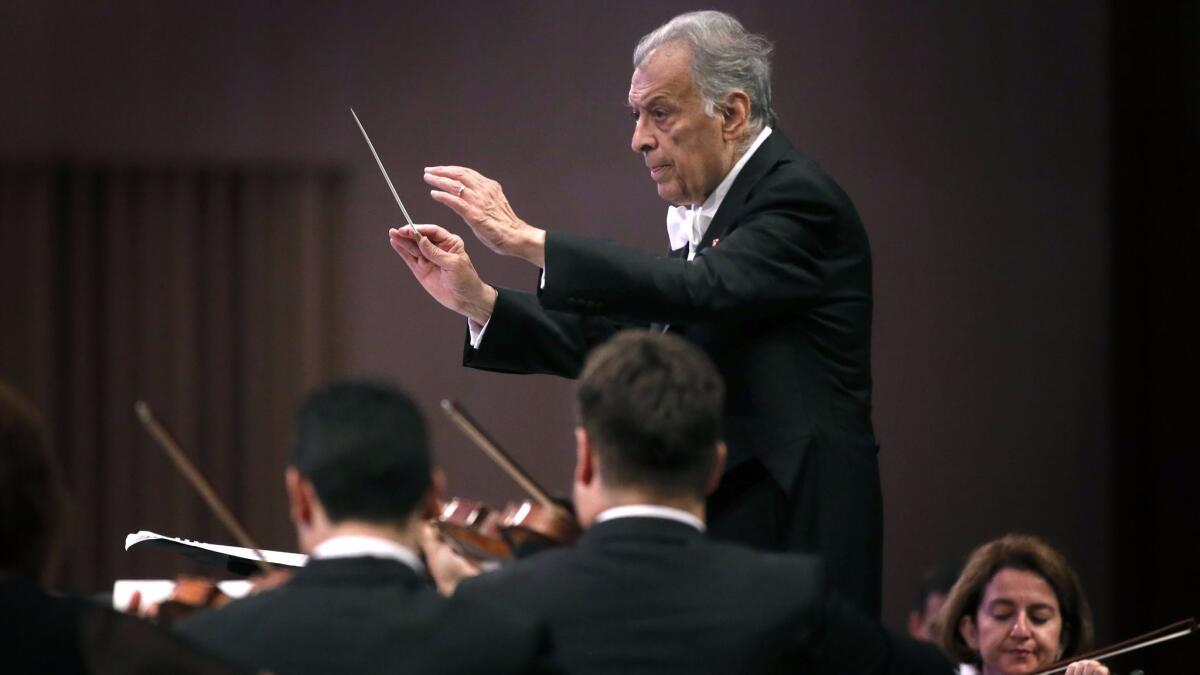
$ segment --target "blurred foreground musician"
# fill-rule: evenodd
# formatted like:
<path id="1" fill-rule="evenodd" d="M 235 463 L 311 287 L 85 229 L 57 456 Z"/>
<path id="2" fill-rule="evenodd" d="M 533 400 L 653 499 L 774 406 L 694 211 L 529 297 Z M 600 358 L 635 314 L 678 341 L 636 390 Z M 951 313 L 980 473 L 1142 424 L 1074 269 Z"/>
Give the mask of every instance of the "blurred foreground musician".
<path id="1" fill-rule="evenodd" d="M 835 673 L 839 675 L 885 673 L 951 673 L 951 665 L 931 646 L 892 636 L 828 589 L 820 559 L 810 555 L 770 553 L 705 537 L 705 496 L 718 482 L 726 452 L 721 439 L 722 380 L 707 355 L 677 336 L 633 330 L 617 335 L 590 355 L 577 389 L 577 462 L 574 478 L 574 503 L 585 533 L 574 547 L 542 552 L 496 571 L 460 580 L 454 594 L 525 611 L 544 620 L 552 632 L 555 663 L 571 674 Z M 466 568 L 450 563 L 446 545 L 426 554 L 441 588 L 450 590 Z"/>
<path id="2" fill-rule="evenodd" d="M 35 411 L 18 393 L 0 381 L 0 672 L 18 674 L 136 673 L 221 674 L 241 672 L 151 624 L 80 598 L 49 595 L 40 586 L 54 567 L 66 503 L 57 465 L 53 460 Z"/>
<path id="3" fill-rule="evenodd" d="M 299 412 L 293 463 L 286 471 L 286 488 L 301 550 L 311 559 L 283 586 L 195 616 L 176 625 L 181 634 L 243 665 L 268 668 L 278 675 L 356 673 L 530 673 L 545 648 L 545 634 L 530 621 L 488 607 L 442 598 L 428 584 L 417 552 L 417 533 L 434 510 L 441 481 L 432 467 L 423 421 L 414 403 L 400 391 L 383 384 L 350 381 L 331 384 L 311 395 Z"/>

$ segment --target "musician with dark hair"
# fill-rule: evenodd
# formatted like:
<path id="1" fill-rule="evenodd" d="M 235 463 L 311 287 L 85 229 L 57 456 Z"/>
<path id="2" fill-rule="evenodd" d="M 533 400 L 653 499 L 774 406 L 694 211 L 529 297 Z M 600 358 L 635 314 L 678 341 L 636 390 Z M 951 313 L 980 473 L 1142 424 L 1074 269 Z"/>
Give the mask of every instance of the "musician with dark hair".
<path id="1" fill-rule="evenodd" d="M 382 383 L 343 380 L 318 390 L 306 400 L 299 411 L 293 458 L 284 475 L 291 513 L 301 548 L 311 559 L 284 585 L 185 620 L 176 627 L 190 639 L 247 666 L 269 669 L 277 675 L 312 673 L 516 673 L 533 671 L 544 649 L 544 634 L 533 622 L 501 611 L 439 596 L 426 582 L 424 565 L 416 553 L 418 534 L 435 508 L 441 480 L 432 463 L 423 420 L 414 403 L 400 390 Z"/>

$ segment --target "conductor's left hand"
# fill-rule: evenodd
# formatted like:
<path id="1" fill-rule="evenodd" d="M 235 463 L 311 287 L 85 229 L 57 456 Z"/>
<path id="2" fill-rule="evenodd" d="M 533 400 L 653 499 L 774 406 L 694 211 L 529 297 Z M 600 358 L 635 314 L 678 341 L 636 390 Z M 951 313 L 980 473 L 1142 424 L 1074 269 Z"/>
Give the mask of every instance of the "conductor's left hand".
<path id="1" fill-rule="evenodd" d="M 519 257 L 539 267 L 544 267 L 545 231 L 534 227 L 517 217 L 504 194 L 500 184 L 469 168 L 454 166 L 440 166 L 425 168 L 424 181 L 435 189 L 431 193 L 433 199 L 453 210 L 472 230 L 478 239 L 492 250 L 503 255 Z"/>

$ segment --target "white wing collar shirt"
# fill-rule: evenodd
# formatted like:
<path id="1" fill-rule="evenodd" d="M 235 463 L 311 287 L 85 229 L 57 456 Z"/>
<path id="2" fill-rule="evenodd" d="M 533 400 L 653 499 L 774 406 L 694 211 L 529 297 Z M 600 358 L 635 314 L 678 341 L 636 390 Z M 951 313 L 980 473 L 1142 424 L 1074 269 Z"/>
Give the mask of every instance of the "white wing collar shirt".
<path id="1" fill-rule="evenodd" d="M 669 207 L 667 213 L 667 228 L 671 249 L 678 250 L 686 244 L 689 248 L 687 259 L 692 260 L 703 236 L 729 190 L 744 166 L 772 132 L 771 127 L 764 127 L 717 187 L 701 205 L 685 205 Z M 479 326 L 468 320 L 471 347 L 478 349 L 488 325 Z M 544 288 L 545 282 L 545 270 L 543 270 L 539 285 Z"/>

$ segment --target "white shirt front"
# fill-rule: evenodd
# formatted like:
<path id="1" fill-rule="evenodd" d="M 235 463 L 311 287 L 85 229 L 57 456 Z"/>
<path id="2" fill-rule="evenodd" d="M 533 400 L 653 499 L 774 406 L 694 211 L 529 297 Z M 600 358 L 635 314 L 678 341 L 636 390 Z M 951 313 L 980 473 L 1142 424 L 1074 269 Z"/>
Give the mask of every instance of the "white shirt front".
<path id="1" fill-rule="evenodd" d="M 595 523 L 599 523 L 616 519 L 632 517 L 648 517 L 672 520 L 686 524 L 702 532 L 707 531 L 704 522 L 693 514 L 684 510 L 660 505 L 644 504 L 635 504 L 609 508 L 597 515 Z"/>
<path id="2" fill-rule="evenodd" d="M 314 548 L 310 557 L 314 559 L 327 559 L 357 557 L 373 557 L 397 560 L 409 566 L 420 575 L 424 575 L 425 567 L 420 558 L 410 549 L 394 541 L 378 537 L 362 535 L 344 535 L 333 537 L 321 542 Z"/>

